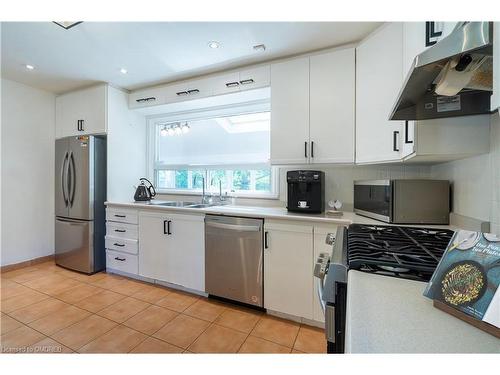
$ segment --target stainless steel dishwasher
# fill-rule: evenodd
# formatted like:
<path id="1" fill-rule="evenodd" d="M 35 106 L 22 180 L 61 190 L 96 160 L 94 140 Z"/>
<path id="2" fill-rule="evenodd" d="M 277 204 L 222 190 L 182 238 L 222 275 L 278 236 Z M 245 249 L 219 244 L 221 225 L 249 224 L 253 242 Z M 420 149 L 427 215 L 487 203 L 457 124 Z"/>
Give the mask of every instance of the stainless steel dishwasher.
<path id="1" fill-rule="evenodd" d="M 210 215 L 206 215 L 205 220 L 205 286 L 207 294 L 257 306 L 263 308 L 263 219 Z"/>

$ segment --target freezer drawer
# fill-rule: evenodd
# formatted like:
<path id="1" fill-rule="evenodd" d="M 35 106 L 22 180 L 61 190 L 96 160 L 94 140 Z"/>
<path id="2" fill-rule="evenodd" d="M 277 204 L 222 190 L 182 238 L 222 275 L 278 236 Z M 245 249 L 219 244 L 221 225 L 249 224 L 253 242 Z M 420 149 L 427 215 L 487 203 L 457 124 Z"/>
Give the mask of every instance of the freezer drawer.
<path id="1" fill-rule="evenodd" d="M 58 265 L 81 272 L 90 273 L 94 272 L 94 243 L 93 239 L 94 233 L 94 221 L 85 221 L 63 218 L 56 218 L 55 223 L 55 261 Z"/>
<path id="2" fill-rule="evenodd" d="M 256 306 L 263 307 L 263 219 L 257 219 L 230 217 L 207 215 L 205 219 L 205 287 L 208 294 L 225 298 Z"/>

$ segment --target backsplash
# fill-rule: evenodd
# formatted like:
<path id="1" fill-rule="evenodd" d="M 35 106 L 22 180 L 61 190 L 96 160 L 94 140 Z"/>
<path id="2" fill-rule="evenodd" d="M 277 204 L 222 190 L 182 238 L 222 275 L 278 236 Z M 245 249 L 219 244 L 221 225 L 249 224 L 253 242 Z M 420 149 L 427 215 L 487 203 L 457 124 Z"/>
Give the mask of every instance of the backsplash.
<path id="1" fill-rule="evenodd" d="M 353 184 L 354 180 L 373 179 L 404 178 L 429 178 L 430 172 L 430 166 L 413 166 L 393 165 L 385 164 L 387 165 L 343 166 L 288 166 L 279 168 L 279 199 L 260 199 L 236 198 L 236 203 L 246 205 L 271 206 L 286 206 L 287 192 L 286 172 L 290 170 L 305 169 L 324 171 L 326 179 L 325 184 L 325 201 L 337 199 L 344 203 L 343 210 L 352 211 L 353 207 Z M 192 199 L 194 196 L 164 195 L 159 195 L 158 199 Z"/>
<path id="2" fill-rule="evenodd" d="M 431 177 L 450 179 L 452 186 L 452 208 L 453 212 L 466 216 L 489 221 L 491 224 L 491 231 L 500 235 L 500 118 L 499 113 L 494 113 L 491 118 L 490 147 L 490 153 L 466 159 L 436 165 L 431 167 Z"/>
<path id="3" fill-rule="evenodd" d="M 287 194 L 286 172 L 290 170 L 303 169 L 307 169 L 320 170 L 325 172 L 325 202 L 336 199 L 340 200 L 344 204 L 343 209 L 351 212 L 353 208 L 353 184 L 355 180 L 359 180 L 409 178 L 429 178 L 430 172 L 430 166 L 424 166 L 392 165 L 387 164 L 385 165 L 330 166 L 320 167 L 316 166 L 302 167 L 292 167 L 280 168 L 280 200 L 284 206 L 286 204 Z"/>

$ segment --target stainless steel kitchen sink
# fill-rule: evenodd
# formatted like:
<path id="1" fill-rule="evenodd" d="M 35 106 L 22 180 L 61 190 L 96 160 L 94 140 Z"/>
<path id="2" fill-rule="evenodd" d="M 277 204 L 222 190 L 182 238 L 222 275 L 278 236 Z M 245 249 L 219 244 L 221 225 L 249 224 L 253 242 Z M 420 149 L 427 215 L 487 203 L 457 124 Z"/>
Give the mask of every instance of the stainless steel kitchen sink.
<path id="1" fill-rule="evenodd" d="M 197 202 L 183 201 L 163 201 L 154 202 L 156 201 L 152 201 L 148 204 L 160 206 L 179 207 L 185 207 L 195 205 L 197 204 Z"/>
<path id="2" fill-rule="evenodd" d="M 197 208 L 203 208 L 215 206 L 219 205 L 220 204 L 208 203 L 204 203 L 188 201 L 155 201 L 153 200 L 148 203 L 151 205 L 159 206 L 176 207 Z"/>

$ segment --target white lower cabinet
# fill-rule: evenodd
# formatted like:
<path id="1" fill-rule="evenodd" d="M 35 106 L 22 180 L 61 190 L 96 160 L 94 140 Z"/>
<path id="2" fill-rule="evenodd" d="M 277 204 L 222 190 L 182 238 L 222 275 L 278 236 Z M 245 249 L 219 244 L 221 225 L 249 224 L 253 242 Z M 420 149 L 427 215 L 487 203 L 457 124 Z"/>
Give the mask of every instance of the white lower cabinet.
<path id="1" fill-rule="evenodd" d="M 106 256 L 106 269 L 111 272 L 126 273 L 132 275 L 137 275 L 138 271 L 138 228 L 137 224 L 138 210 L 130 209 L 123 209 L 120 207 L 106 207 L 106 234 L 105 238 Z"/>
<path id="2" fill-rule="evenodd" d="M 200 291 L 204 291 L 204 273 L 205 269 L 204 258 L 204 215 L 187 215 L 144 211 L 139 214 L 139 275 L 145 277 L 178 285 L 183 287 Z"/>
<path id="3" fill-rule="evenodd" d="M 267 246 L 264 250 L 264 307 L 270 310 L 308 319 L 313 319 L 313 280 L 312 276 L 313 262 L 313 226 L 284 223 L 269 220 L 265 222 L 265 232 L 267 232 Z"/>

